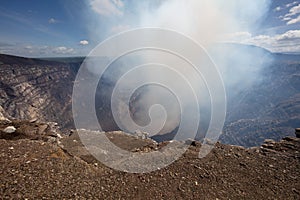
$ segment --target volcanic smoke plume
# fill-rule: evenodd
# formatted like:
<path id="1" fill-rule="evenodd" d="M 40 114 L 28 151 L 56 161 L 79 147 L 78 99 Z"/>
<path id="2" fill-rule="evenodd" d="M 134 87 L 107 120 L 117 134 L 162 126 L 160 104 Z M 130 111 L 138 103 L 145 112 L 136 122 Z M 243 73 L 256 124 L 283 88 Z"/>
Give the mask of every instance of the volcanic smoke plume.
<path id="1" fill-rule="evenodd" d="M 157 27 L 176 31 L 189 37 L 203 47 L 216 65 L 220 73 L 225 85 L 227 97 L 232 100 L 242 91 L 250 87 L 253 83 L 257 83 L 261 77 L 261 71 L 270 64 L 271 58 L 267 51 L 258 48 L 246 47 L 243 45 L 231 44 L 230 42 L 233 36 L 240 32 L 251 32 L 258 29 L 261 21 L 269 8 L 270 0 L 261 0 L 245 1 L 233 0 L 229 1 L 215 0 L 190 0 L 186 1 L 178 0 L 168 0 L 164 1 L 141 1 L 135 5 L 134 11 L 134 15 L 127 15 L 123 13 L 119 23 L 127 23 L 126 27 L 130 28 Z M 119 99 L 118 109 L 121 117 L 123 111 L 129 108 L 131 117 L 135 122 L 141 126 L 146 126 L 152 120 L 164 122 L 160 131 L 148 129 L 151 135 L 169 133 L 176 129 L 182 121 L 181 120 L 192 121 L 195 115 L 200 115 L 201 120 L 199 124 L 198 134 L 202 133 L 206 130 L 210 119 L 211 107 L 210 93 L 205 82 L 206 77 L 197 76 L 191 66 L 175 56 L 159 51 L 144 50 L 146 51 L 133 52 L 128 55 L 124 56 L 113 62 L 102 78 L 102 83 L 106 82 L 106 89 L 101 88 L 101 84 L 99 83 L 98 97 L 110 99 L 114 86 L 123 75 L 130 72 L 135 67 L 147 63 L 168 63 L 173 69 L 178 70 L 189 77 L 189 81 L 196 92 L 201 112 L 193 112 L 194 109 L 188 106 L 181 108 L 178 107 L 181 100 L 176 99 L 176 93 L 175 95 L 167 88 L 158 86 L 148 85 L 139 88 L 133 93 L 129 103 Z M 184 96 L 186 90 L 185 85 L 178 81 L 178 77 L 167 70 L 163 70 L 154 73 L 151 67 L 144 68 L 144 72 L 131 76 L 138 79 L 150 80 L 158 76 L 173 82 L 174 82 Z M 161 105 L 163 112 L 159 109 L 155 115 L 154 111 L 152 118 L 149 117 L 149 109 L 154 105 Z M 191 112 L 189 118 L 180 118 L 182 109 L 187 109 Z M 98 111 L 99 122 L 107 111 Z M 131 87 L 132 79 L 121 83 Z M 92 72 L 97 73 L 97 67 L 87 67 Z M 185 44 L 180 41 L 173 41 L 185 48 Z M 184 104 L 189 106 L 189 98 L 185 98 Z M 97 29 L 93 28 L 91 35 L 96 35 Z M 115 129 L 114 125 L 119 126 L 112 122 L 113 126 L 109 129 Z M 96 101 L 96 106 L 102 107 Z M 112 21 L 111 29 L 114 26 Z M 191 49 L 185 49 L 187 52 Z M 138 37 L 146 37 L 142 35 Z M 188 132 L 186 137 L 189 137 Z"/>

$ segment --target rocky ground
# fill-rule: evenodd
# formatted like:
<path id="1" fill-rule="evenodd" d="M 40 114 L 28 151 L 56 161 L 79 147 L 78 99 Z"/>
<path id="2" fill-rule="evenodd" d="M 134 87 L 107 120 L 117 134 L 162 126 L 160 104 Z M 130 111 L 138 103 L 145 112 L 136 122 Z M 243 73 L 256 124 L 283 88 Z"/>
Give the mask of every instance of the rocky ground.
<path id="1" fill-rule="evenodd" d="M 62 137 L 54 123 L 39 123 L 32 121 L 0 121 L 0 169 L 1 173 L 0 186 L 0 193 L 1 199 L 215 199 L 300 199 L 300 138 L 286 137 L 278 143 L 268 139 L 261 147 L 247 149 L 240 147 L 217 143 L 214 149 L 203 159 L 198 159 L 198 153 L 201 143 L 193 142 L 188 151 L 179 159 L 167 167 L 150 173 L 140 174 L 135 174 L 116 171 L 105 166 L 92 157 L 83 147 L 77 133 L 73 132 L 68 136 Z M 165 144 L 158 144 L 149 139 L 145 140 L 119 132 L 104 133 L 117 145 L 124 149 L 134 152 L 159 151 Z"/>

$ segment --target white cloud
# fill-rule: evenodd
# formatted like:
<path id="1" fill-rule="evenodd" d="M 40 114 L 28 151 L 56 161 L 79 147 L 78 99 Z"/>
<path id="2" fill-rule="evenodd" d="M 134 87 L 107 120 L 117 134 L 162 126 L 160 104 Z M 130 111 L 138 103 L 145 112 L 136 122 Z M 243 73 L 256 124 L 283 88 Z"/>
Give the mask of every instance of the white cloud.
<path id="1" fill-rule="evenodd" d="M 285 33 L 281 35 L 277 35 L 278 40 L 287 40 L 300 39 L 300 30 L 291 30 L 289 31 L 288 31 Z"/>
<path id="2" fill-rule="evenodd" d="M 122 16 L 123 14 L 122 7 L 123 9 L 124 5 L 123 1 L 119 0 L 91 0 L 90 5 L 93 10 L 97 13 L 103 16 L 112 16 L 110 15 Z"/>
<path id="3" fill-rule="evenodd" d="M 280 19 L 281 17 L 282 21 L 289 21 L 293 19 L 291 17 L 287 17 L 281 16 Z"/>
<path id="4" fill-rule="evenodd" d="M 30 44 L 26 44 L 20 45 L 21 44 L 16 44 L 14 45 L 4 46 L 0 46 L 0 52 L 7 54 L 23 56 L 28 57 L 53 57 L 66 56 L 83 55 L 86 53 L 84 52 L 80 52 L 80 50 L 78 49 L 74 49 L 70 47 L 62 46 L 39 46 Z"/>
<path id="5" fill-rule="evenodd" d="M 279 6 L 275 8 L 275 9 L 273 10 L 277 12 L 282 10 L 283 9 Z"/>
<path id="6" fill-rule="evenodd" d="M 233 42 L 237 43 L 248 44 L 257 46 L 262 47 L 269 50 L 273 52 L 288 53 L 300 53 L 300 30 L 290 30 L 282 34 L 278 34 L 273 36 L 267 35 L 262 35 L 252 36 L 251 33 L 247 32 L 238 32 L 228 35 L 225 41 L 226 42 Z"/>
<path id="7" fill-rule="evenodd" d="M 298 5 L 293 7 L 290 9 L 288 14 L 285 15 L 287 16 L 293 16 L 300 13 L 300 4 L 298 4 Z"/>
<path id="8" fill-rule="evenodd" d="M 88 45 L 89 43 L 90 42 L 86 40 L 82 40 L 78 43 L 81 45 Z"/>
<path id="9" fill-rule="evenodd" d="M 291 7 L 299 3 L 296 1 L 293 2 L 288 4 L 286 4 L 286 5 L 287 8 Z"/>
<path id="10" fill-rule="evenodd" d="M 287 8 L 289 6 L 296 5 L 296 6 L 292 7 L 286 15 L 279 17 L 283 20 L 281 21 L 287 21 L 286 23 L 287 25 L 291 25 L 297 23 L 299 23 L 300 21 L 300 4 L 299 4 L 298 3 L 299 2 L 294 2 L 290 4 L 287 4 Z M 298 4 L 297 6 L 296 3 L 297 4 Z"/>
<path id="11" fill-rule="evenodd" d="M 52 50 L 53 53 L 58 54 L 71 54 L 75 53 L 75 50 L 73 48 L 69 48 L 64 46 L 59 46 L 61 47 L 57 47 Z"/>
<path id="12" fill-rule="evenodd" d="M 240 42 L 242 43 L 251 44 L 265 48 L 273 52 L 295 53 L 300 53 L 300 30 L 292 30 L 285 32 L 285 33 L 272 36 L 266 35 L 259 35 Z"/>
<path id="13" fill-rule="evenodd" d="M 296 24 L 294 23 L 299 23 L 300 21 L 300 14 L 297 18 L 291 19 L 287 22 L 287 25 Z"/>
<path id="14" fill-rule="evenodd" d="M 54 19 L 55 18 L 50 18 L 48 21 L 49 24 L 54 24 L 58 23 L 58 20 Z"/>

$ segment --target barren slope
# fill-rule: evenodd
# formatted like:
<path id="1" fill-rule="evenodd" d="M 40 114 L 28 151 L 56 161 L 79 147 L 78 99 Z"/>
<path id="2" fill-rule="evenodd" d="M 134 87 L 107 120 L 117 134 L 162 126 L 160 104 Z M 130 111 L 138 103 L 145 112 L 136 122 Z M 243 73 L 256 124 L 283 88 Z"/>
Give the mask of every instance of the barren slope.
<path id="1" fill-rule="evenodd" d="M 300 199 L 300 193 L 300 155 L 299 151 L 300 139 L 294 138 L 286 138 L 280 142 L 267 141 L 262 147 L 249 149 L 235 146 L 225 145 L 218 143 L 210 154 L 202 160 L 198 158 L 199 143 L 195 142 L 181 158 L 166 168 L 146 174 L 132 174 L 113 170 L 98 162 L 83 148 L 76 133 L 62 139 L 60 146 L 52 138 L 58 136 L 41 132 L 42 137 L 29 139 L 23 138 L 6 137 L 2 130 L 9 125 L 18 126 L 14 123 L 2 123 L 0 130 L 4 139 L 0 139 L 1 152 L 0 157 L 1 184 L 0 196 L 5 199 L 17 198 L 38 199 L 157 199 Z M 120 132 L 107 134 L 115 144 L 132 151 L 158 150 L 164 144 L 156 144 L 149 140 L 145 141 Z M 42 124 L 24 122 L 22 127 L 28 130 L 35 127 L 39 128 Z M 20 136 L 22 131 L 17 129 Z"/>

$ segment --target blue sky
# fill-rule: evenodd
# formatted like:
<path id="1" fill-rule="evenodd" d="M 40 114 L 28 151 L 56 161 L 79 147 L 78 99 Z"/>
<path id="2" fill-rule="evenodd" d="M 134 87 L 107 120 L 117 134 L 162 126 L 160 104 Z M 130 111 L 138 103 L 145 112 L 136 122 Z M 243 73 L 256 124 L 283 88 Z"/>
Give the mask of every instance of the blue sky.
<path id="1" fill-rule="evenodd" d="M 159 26 L 165 22 L 160 18 L 169 19 L 160 12 L 168 13 L 167 10 L 175 8 L 171 4 L 167 5 L 167 0 L 89 0 L 85 1 L 77 0 L 1 0 L 0 5 L 0 53 L 32 57 L 75 56 L 82 55 L 86 55 L 100 42 L 106 38 L 118 32 L 133 28 L 152 25 Z M 257 4 L 269 7 L 264 9 L 254 8 L 258 12 L 266 12 L 248 26 L 244 26 L 243 23 L 247 24 L 247 20 L 253 19 L 250 11 L 248 16 L 240 14 L 244 12 L 242 3 L 233 8 L 232 4 L 229 10 L 234 8 L 237 14 L 234 22 L 238 22 L 240 16 L 244 17 L 239 25 L 228 34 L 226 41 L 250 44 L 261 46 L 275 52 L 300 53 L 300 1 L 290 0 L 259 0 L 266 2 L 263 4 Z M 180 19 L 180 11 L 175 11 L 174 15 L 176 20 Z M 220 11 L 224 8 L 220 6 Z M 227 6 L 223 9 L 226 10 Z"/>

